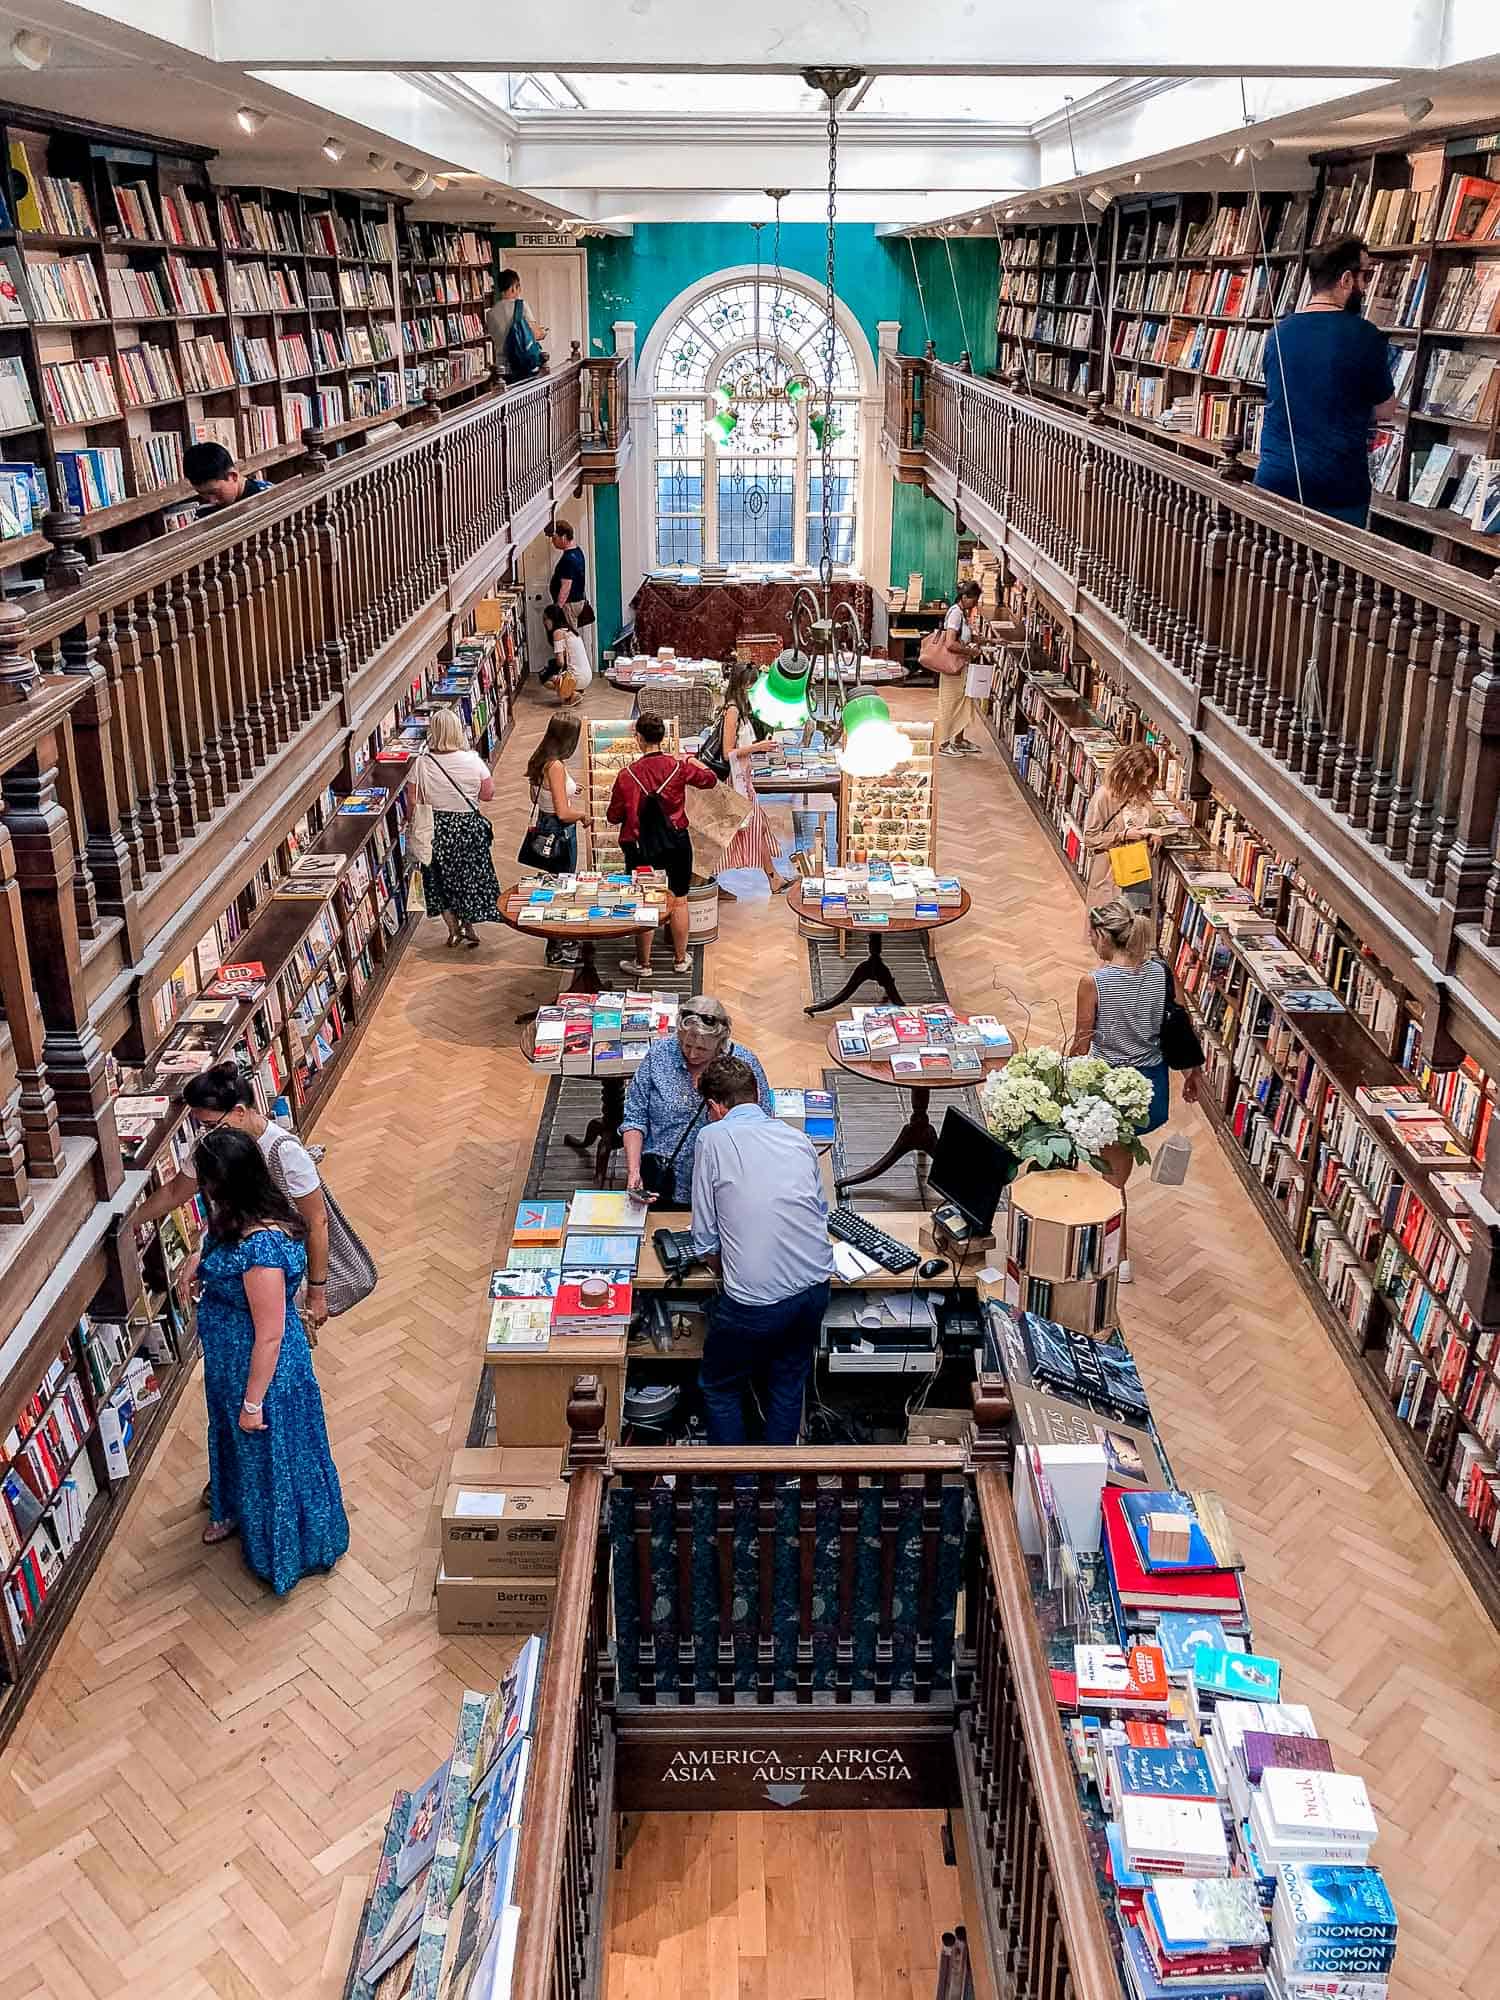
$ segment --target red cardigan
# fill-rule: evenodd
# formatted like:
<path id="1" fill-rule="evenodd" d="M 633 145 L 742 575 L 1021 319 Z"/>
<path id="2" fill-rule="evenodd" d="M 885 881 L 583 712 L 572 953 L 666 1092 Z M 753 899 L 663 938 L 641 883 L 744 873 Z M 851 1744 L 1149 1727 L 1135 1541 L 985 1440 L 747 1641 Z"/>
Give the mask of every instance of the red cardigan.
<path id="1" fill-rule="evenodd" d="M 685 794 L 687 788 L 709 789 L 717 782 L 713 774 L 693 759 L 654 750 L 635 761 L 617 776 L 606 812 L 608 822 L 619 826 L 622 844 L 638 840 L 640 808 L 646 795 L 660 787 L 660 799 L 669 824 L 680 831 L 686 827 Z"/>

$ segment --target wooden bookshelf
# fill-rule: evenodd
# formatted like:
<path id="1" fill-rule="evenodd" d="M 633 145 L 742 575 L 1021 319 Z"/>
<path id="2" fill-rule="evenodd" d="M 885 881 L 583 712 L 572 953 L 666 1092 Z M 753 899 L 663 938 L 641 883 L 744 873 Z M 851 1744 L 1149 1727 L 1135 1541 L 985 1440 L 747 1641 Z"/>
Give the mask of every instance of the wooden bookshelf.
<path id="1" fill-rule="evenodd" d="M 1301 285 L 1311 196 L 1295 193 L 1210 195 L 1204 192 L 1127 200 L 1118 205 L 1109 321 L 1110 403 L 1126 426 L 1188 453 L 1217 454 L 1227 439 L 1239 435 L 1252 458 L 1257 450 L 1264 403 L 1262 360 L 1265 336 L 1274 319 L 1295 309 Z"/>
<path id="2" fill-rule="evenodd" d="M 37 469 L 35 481 L 2 480 L 0 569 L 40 563 L 45 506 L 70 502 L 84 514 L 88 559 L 129 548 L 192 517 L 194 494 L 181 475 L 182 451 L 202 437 L 224 443 L 244 466 L 268 470 L 302 456 L 308 429 L 340 449 L 421 404 L 430 386 L 446 401 L 484 386 L 492 374 L 482 324 L 494 254 L 490 233 L 399 222 L 396 202 L 362 191 L 213 186 L 206 152 L 50 122 L 40 113 L 0 107 L 0 141 L 27 190 L 0 204 L 0 250 L 11 285 L 0 324 L 0 463 Z M 416 284 L 441 288 L 435 319 L 409 317 Z M 421 274 L 402 269 L 406 251 L 424 253 Z M 21 507 L 17 489 L 30 483 L 30 507 Z"/>
<path id="3" fill-rule="evenodd" d="M 1419 145 L 1327 154 L 1313 241 L 1326 242 L 1351 233 L 1363 240 L 1378 271 L 1366 310 L 1395 348 L 1403 412 L 1377 457 L 1372 513 L 1381 530 L 1411 548 L 1489 575 L 1499 554 L 1494 536 L 1477 532 L 1472 517 L 1485 462 L 1500 453 L 1500 151 L 1500 131 L 1426 135 Z"/>
<path id="4" fill-rule="evenodd" d="M 1496 1086 L 1449 1043 L 1429 1048 L 1422 1008 L 1242 816 L 1210 797 L 1195 804 L 1199 850 L 1164 850 L 1157 860 L 1159 943 L 1199 1029 L 1208 1059 L 1199 1103 L 1421 1498 L 1492 1617 L 1500 1624 L 1500 1513 L 1500 1330 L 1476 1325 L 1466 1305 L 1466 1225 L 1436 1193 L 1436 1168 L 1414 1161 L 1356 1096 L 1359 1089 L 1417 1086 L 1463 1147 L 1485 1151 Z M 1171 745 L 1035 605 L 1027 615 L 1029 646 L 1002 669 L 986 718 L 1027 802 L 1062 853 L 1081 895 L 1085 885 L 1077 840 L 1093 779 L 1070 732 L 1106 726 L 1157 740 L 1169 776 Z M 1331 985 L 1347 1003 L 1343 1012 L 1290 1012 L 1255 970 L 1259 950 L 1302 951 L 1310 986 Z M 1229 918 L 1214 922 L 1212 893 L 1192 890 L 1195 870 L 1232 878 L 1252 906 L 1241 921 L 1265 937 L 1239 937 Z"/>
<path id="5" fill-rule="evenodd" d="M 996 325 L 998 370 L 1005 375 L 1019 374 L 1023 385 L 1043 397 L 1082 407 L 1091 391 L 1102 388 L 1113 222 L 1102 225 L 1091 216 L 1089 222 L 1013 225 L 1000 231 L 1000 281 Z"/>

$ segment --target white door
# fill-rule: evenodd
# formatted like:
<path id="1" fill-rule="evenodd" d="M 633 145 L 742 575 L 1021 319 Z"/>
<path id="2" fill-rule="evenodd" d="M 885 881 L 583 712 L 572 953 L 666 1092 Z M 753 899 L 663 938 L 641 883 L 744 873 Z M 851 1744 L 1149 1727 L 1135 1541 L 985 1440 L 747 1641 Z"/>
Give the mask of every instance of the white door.
<path id="1" fill-rule="evenodd" d="M 516 251 L 505 253 L 511 266 L 521 275 L 523 295 L 530 320 L 555 367 L 569 359 L 571 341 L 578 341 L 582 353 L 587 354 L 587 312 L 584 255 L 581 249 L 561 249 L 553 251 Z"/>
<path id="2" fill-rule="evenodd" d="M 522 554 L 521 577 L 526 606 L 528 653 L 533 673 L 540 673 L 552 650 L 542 622 L 544 610 L 550 601 L 550 577 L 559 556 L 546 533 L 537 536 Z M 567 498 L 557 510 L 573 527 L 577 543 L 585 552 L 587 563 L 587 584 L 590 601 L 596 601 L 595 588 L 591 495 L 588 491 L 579 499 Z M 582 636 L 593 663 L 597 668 L 596 626 L 584 629 Z"/>

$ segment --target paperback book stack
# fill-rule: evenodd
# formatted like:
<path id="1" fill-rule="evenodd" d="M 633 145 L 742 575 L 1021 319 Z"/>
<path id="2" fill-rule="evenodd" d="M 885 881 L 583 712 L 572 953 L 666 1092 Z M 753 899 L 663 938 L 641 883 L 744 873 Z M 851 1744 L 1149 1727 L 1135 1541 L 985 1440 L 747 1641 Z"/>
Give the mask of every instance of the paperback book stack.
<path id="1" fill-rule="evenodd" d="M 505 2000 L 510 1991 L 519 1911 L 512 1898 L 540 1684 L 543 1642 L 529 1637 L 493 1694 L 465 1693 L 452 1754 L 417 1792 L 395 1794 L 349 1989 L 349 2000 Z"/>
<path id="2" fill-rule="evenodd" d="M 805 1133 L 815 1144 L 831 1144 L 835 1136 L 835 1109 L 833 1093 L 811 1088 L 775 1088 L 772 1092 L 774 1117 Z"/>
<path id="3" fill-rule="evenodd" d="M 943 911 L 961 907 L 963 888 L 959 877 L 942 874 L 922 863 L 874 858 L 827 869 L 822 875 L 804 878 L 800 891 L 804 905 L 820 904 L 823 919 L 841 923 L 849 921 L 859 928 L 882 929 L 895 920 L 937 922 Z"/>
<path id="4" fill-rule="evenodd" d="M 532 1201 L 520 1204 L 506 1266 L 491 1273 L 486 1359 L 497 1359 L 511 1353 L 547 1350 L 553 1338 L 580 1334 L 598 1338 L 626 1334 L 633 1310 L 633 1288 L 649 1210 L 620 1190 L 576 1190 L 570 1202 Z"/>
<path id="5" fill-rule="evenodd" d="M 965 1016 L 944 1003 L 917 1007 L 856 1007 L 848 1020 L 837 1022 L 838 1051 L 842 1060 L 890 1066 L 893 1076 L 920 1084 L 926 1077 L 945 1082 L 957 1079 L 978 1083 L 983 1078 L 986 1061 L 1010 1053 L 1011 1039 L 1003 1023 L 989 1015 Z"/>
<path id="6" fill-rule="evenodd" d="M 642 1064 L 654 1039 L 675 1033 L 680 996 L 672 993 L 629 992 L 623 993 L 563 995 L 556 1004 L 542 1007 L 536 1015 L 531 1060 L 536 1067 L 562 1075 L 629 1076 Z"/>
<path id="7" fill-rule="evenodd" d="M 525 878 L 516 886 L 521 902 L 516 921 L 529 927 L 562 923 L 585 936 L 591 927 L 631 925 L 654 928 L 662 919 L 667 890 L 665 873 L 643 868 L 631 874 L 622 872 L 608 875 L 595 871 Z"/>

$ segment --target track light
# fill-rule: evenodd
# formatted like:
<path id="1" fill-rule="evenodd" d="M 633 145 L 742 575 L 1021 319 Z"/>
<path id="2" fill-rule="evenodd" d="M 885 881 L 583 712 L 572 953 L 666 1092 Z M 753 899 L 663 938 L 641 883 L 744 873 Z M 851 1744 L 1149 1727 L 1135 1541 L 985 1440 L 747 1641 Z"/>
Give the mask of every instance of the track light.
<path id="1" fill-rule="evenodd" d="M 1107 211 L 1112 198 L 1112 190 L 1107 186 L 1102 185 L 1092 189 L 1087 197 L 1088 203 L 1100 213 Z"/>
<path id="2" fill-rule="evenodd" d="M 414 165 L 398 165 L 396 171 L 399 178 L 415 193 L 425 193 L 432 184 L 432 178 L 426 170 Z"/>
<path id="3" fill-rule="evenodd" d="M 1434 108 L 1433 100 L 1425 96 L 1403 102 L 1401 107 L 1403 115 L 1410 124 L 1418 124 L 1430 116 Z"/>
<path id="4" fill-rule="evenodd" d="M 49 37 L 37 30 L 23 29 L 12 36 L 10 43 L 10 52 L 19 66 L 30 71 L 39 71 L 50 62 L 54 48 Z"/>
<path id="5" fill-rule="evenodd" d="M 266 114 L 252 107 L 242 105 L 234 112 L 235 120 L 242 132 L 249 136 L 254 136 L 263 126 L 266 121 Z"/>
<path id="6" fill-rule="evenodd" d="M 1143 185 L 1144 181 L 1144 174 L 1138 170 L 1132 174 L 1131 180 L 1134 187 L 1139 187 Z"/>
<path id="7" fill-rule="evenodd" d="M 321 149 L 324 156 L 331 162 L 337 164 L 344 158 L 347 148 L 346 143 L 334 136 L 329 136 L 323 143 Z"/>

